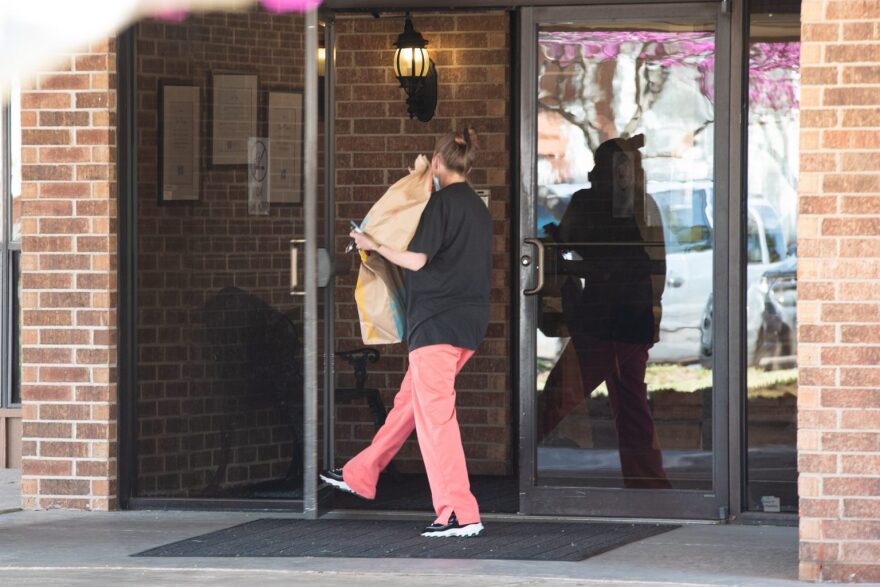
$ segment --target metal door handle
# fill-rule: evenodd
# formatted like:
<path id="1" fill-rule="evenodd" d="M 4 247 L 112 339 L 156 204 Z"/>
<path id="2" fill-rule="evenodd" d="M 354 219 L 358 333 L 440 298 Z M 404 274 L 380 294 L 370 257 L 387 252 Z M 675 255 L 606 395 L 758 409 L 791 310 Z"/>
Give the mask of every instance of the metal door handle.
<path id="1" fill-rule="evenodd" d="M 290 239 L 290 295 L 295 296 L 302 296 L 306 294 L 305 290 L 298 290 L 299 283 L 298 278 L 298 261 L 299 251 L 298 246 L 303 244 L 307 241 L 304 239 Z"/>
<path id="2" fill-rule="evenodd" d="M 544 247 L 543 243 L 540 239 L 532 238 L 526 238 L 523 242 L 535 247 L 537 251 L 537 260 L 535 266 L 537 273 L 537 283 L 535 288 L 523 290 L 523 295 L 534 295 L 540 292 L 544 286 Z M 527 265 L 524 261 L 522 265 Z"/>

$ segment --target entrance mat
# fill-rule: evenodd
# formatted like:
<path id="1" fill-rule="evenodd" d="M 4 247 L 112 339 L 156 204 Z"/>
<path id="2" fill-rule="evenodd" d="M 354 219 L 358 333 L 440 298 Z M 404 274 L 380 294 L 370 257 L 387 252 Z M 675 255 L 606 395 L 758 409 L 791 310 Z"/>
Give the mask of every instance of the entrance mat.
<path id="1" fill-rule="evenodd" d="M 667 532 L 680 526 L 639 524 L 552 522 L 488 522 L 482 536 L 469 538 L 427 538 L 419 535 L 425 524 L 412 521 L 350 520 L 303 520 L 266 518 L 151 549 L 134 555 L 140 557 L 295 557 L 481 559 L 559 561 L 579 561 L 639 540 Z"/>

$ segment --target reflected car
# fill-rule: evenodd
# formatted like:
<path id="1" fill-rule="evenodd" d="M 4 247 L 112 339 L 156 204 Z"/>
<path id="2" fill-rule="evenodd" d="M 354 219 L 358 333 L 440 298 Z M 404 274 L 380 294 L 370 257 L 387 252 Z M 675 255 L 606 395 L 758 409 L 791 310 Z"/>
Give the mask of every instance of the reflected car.
<path id="1" fill-rule="evenodd" d="M 662 301 L 662 316 L 660 326 L 660 340 L 651 348 L 649 360 L 654 363 L 692 363 L 698 360 L 700 322 L 705 302 L 712 290 L 713 264 L 713 232 L 711 215 L 713 194 L 711 181 L 649 184 L 649 190 L 660 212 L 664 233 L 666 261 L 666 280 Z"/>
<path id="2" fill-rule="evenodd" d="M 797 257 L 792 255 L 773 268 L 764 272 L 759 281 L 748 288 L 746 296 L 747 311 L 746 322 L 746 364 L 770 370 L 796 366 L 797 344 L 797 322 L 796 313 L 797 291 Z M 704 366 L 711 366 L 713 351 L 713 305 L 711 296 L 705 308 L 701 325 L 701 337 L 700 356 Z"/>
<path id="3" fill-rule="evenodd" d="M 713 288 L 712 276 L 713 256 L 711 234 L 707 234 L 703 247 L 682 249 L 675 246 L 675 229 L 683 223 L 676 221 L 673 214 L 665 213 L 662 194 L 657 199 L 667 231 L 667 278 L 663 301 L 663 317 L 661 324 L 660 341 L 651 349 L 651 362 L 695 363 L 699 361 L 705 365 L 711 362 L 711 336 Z M 748 211 L 746 288 L 750 288 L 759 281 L 764 273 L 776 269 L 787 256 L 781 222 L 774 207 L 761 196 L 753 195 L 749 197 Z M 711 195 L 704 200 L 695 194 L 693 216 L 690 225 L 693 231 L 702 224 L 695 212 L 706 210 L 706 224 L 711 217 Z M 749 340 L 748 349 L 755 349 L 755 340 Z"/>

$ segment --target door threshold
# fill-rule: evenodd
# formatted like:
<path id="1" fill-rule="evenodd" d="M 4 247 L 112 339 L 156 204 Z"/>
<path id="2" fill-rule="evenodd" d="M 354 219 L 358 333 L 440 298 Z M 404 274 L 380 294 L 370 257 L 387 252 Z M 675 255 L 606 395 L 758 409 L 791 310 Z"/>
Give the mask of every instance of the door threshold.
<path id="1" fill-rule="evenodd" d="M 488 522 L 514 522 L 518 523 L 541 522 L 573 522 L 648 524 L 673 525 L 715 525 L 728 524 L 727 520 L 682 519 L 658 518 L 600 517 L 553 515 L 531 515 L 525 514 L 490 513 L 481 515 L 482 520 Z M 324 519 L 355 520 L 388 520 L 403 521 L 416 519 L 423 520 L 433 517 L 433 512 L 427 511 L 375 510 L 336 509 L 328 511 L 320 517 Z"/>

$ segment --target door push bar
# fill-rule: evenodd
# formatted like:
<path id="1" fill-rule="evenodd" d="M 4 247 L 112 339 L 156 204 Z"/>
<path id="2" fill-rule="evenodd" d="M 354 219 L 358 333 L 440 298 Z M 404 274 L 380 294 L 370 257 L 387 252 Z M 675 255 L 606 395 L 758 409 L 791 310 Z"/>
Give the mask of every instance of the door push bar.
<path id="1" fill-rule="evenodd" d="M 543 243 L 540 239 L 534 238 L 527 238 L 523 240 L 524 244 L 531 245 L 535 247 L 537 251 L 537 260 L 536 264 L 537 278 L 537 282 L 535 287 L 531 289 L 525 289 L 523 292 L 524 295 L 536 295 L 544 288 L 544 264 L 545 248 Z M 532 264 L 532 258 L 528 255 L 521 256 L 521 266 L 526 267 Z"/>

